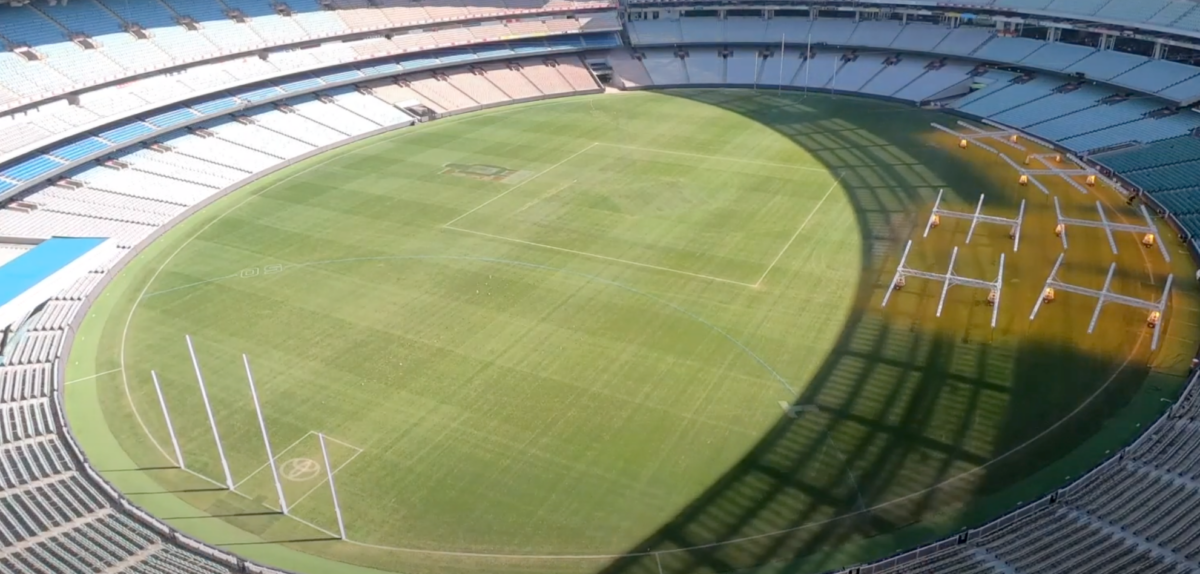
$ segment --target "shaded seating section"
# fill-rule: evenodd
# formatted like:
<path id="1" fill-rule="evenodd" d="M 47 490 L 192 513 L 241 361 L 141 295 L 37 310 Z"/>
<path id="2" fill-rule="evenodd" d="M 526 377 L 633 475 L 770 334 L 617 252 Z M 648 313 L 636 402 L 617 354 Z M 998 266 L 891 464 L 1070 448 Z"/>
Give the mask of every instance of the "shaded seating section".
<path id="1" fill-rule="evenodd" d="M 909 54 L 889 63 L 888 55 L 880 53 L 866 53 L 843 59 L 844 52 L 822 51 L 810 59 L 802 59 L 800 53 L 778 53 L 760 60 L 754 51 L 746 48 L 734 48 L 729 58 L 722 58 L 716 48 L 688 47 L 685 58 L 680 58 L 675 49 L 655 48 L 610 51 L 608 59 L 618 84 L 630 88 L 665 86 L 728 84 L 776 86 L 854 92 L 918 102 L 965 93 L 974 79 L 968 74 L 976 66 L 960 62 L 945 62 L 926 56 Z"/>
<path id="2" fill-rule="evenodd" d="M 921 573 L 1073 573 L 1122 574 L 1126 573 L 1175 574 L 1194 572 L 1200 555 L 1200 531 L 1193 527 L 1200 515 L 1200 386 L 1194 380 L 1177 404 L 1133 444 L 1080 479 L 1051 495 L 1026 505 L 989 524 L 860 569 L 878 574 Z M 1137 158 L 1131 149 L 1123 157 Z"/>
<path id="3" fill-rule="evenodd" d="M 811 21 L 805 18 L 777 17 L 769 20 L 741 17 L 722 19 L 710 17 L 684 17 L 653 20 L 635 20 L 627 23 L 628 32 L 634 46 L 673 46 L 692 43 L 723 45 L 742 43 L 778 43 L 783 40 L 800 52 L 811 34 L 813 43 L 924 52 L 977 59 L 996 63 L 1011 64 L 1053 72 L 1077 73 L 1181 103 L 1200 98 L 1200 67 L 1132 54 L 1071 44 L 997 35 L 992 28 L 965 26 L 956 28 L 919 22 L 904 24 L 896 20 L 881 21 L 822 18 Z M 1197 25 L 1200 30 L 1200 10 L 1194 10 Z M 1029 0 L 1039 6 L 1042 0 Z"/>

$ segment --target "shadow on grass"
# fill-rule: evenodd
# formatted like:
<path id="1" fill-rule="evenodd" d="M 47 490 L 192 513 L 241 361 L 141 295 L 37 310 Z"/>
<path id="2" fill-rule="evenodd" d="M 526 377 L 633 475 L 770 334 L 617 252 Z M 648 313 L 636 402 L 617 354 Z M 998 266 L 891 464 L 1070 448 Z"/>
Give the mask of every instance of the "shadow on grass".
<path id="1" fill-rule="evenodd" d="M 136 496 L 159 495 L 170 494 L 191 493 L 214 492 L 220 492 L 228 490 L 221 487 L 202 487 L 200 488 L 182 488 L 165 490 L 149 491 L 133 491 L 123 493 L 129 496 Z"/>
<path id="2" fill-rule="evenodd" d="M 914 247 L 948 249 L 962 238 L 946 234 L 921 241 L 918 234 L 938 189 L 957 190 L 969 199 L 986 192 L 989 206 L 1014 208 L 1022 196 L 1033 201 L 1026 215 L 1027 229 L 1053 229 L 1052 216 L 1034 195 L 1006 180 L 995 157 L 965 161 L 947 146 L 932 145 L 924 138 L 930 121 L 947 121 L 945 116 L 896 105 L 891 113 L 855 114 L 862 99 L 724 90 L 664 92 L 720 107 L 770 126 L 842 176 L 842 185 L 860 224 L 863 263 L 853 310 L 832 352 L 812 381 L 794 381 L 804 387 L 795 404 L 813 407 L 794 419 L 785 416 L 734 468 L 661 528 L 604 569 L 605 574 L 696 574 L 759 569 L 764 572 L 818 572 L 876 559 L 1003 513 L 1028 495 L 1051 490 L 1063 482 L 1063 476 L 1016 486 L 1079 445 L 1134 396 L 1147 371 L 1143 360 L 1128 362 L 1123 352 L 1136 337 L 1126 327 L 1095 335 L 1103 352 L 1083 351 L 1071 339 L 1084 333 L 1078 317 L 1089 315 L 1092 301 L 1056 302 L 1058 318 L 1042 324 L 1032 337 L 1024 312 L 1040 294 L 1040 287 L 1059 252 L 1054 234 L 1028 232 L 1019 256 L 1009 254 L 999 330 L 989 329 L 991 310 L 982 291 L 955 289 L 941 318 L 934 317 L 942 285 L 917 280 L 893 297 L 885 313 L 879 306 L 905 242 L 916 234 Z M 1005 239 L 959 247 L 983 268 L 1012 245 Z M 1112 255 L 1104 244 L 1103 254 L 1105 271 Z"/>
<path id="3" fill-rule="evenodd" d="M 252 511 L 220 514 L 211 514 L 187 516 L 167 517 L 159 517 L 164 520 L 171 521 L 198 520 L 209 519 L 232 518 L 262 516 L 283 516 L 283 514 L 277 511 L 271 511 L 269 510 L 256 512 Z"/>
<path id="4" fill-rule="evenodd" d="M 324 537 L 293 538 L 265 541 L 244 542 L 214 543 L 215 546 L 229 548 L 233 547 L 252 546 L 266 546 L 282 544 L 297 544 L 321 542 L 334 542 L 342 539 L 336 537 L 328 536 Z"/>

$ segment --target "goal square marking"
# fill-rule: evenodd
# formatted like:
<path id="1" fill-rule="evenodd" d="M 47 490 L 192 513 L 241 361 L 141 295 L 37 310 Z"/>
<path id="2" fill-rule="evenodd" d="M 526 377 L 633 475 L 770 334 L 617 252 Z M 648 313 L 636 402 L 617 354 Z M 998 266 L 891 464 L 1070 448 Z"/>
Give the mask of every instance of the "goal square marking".
<path id="1" fill-rule="evenodd" d="M 319 432 L 310 431 L 283 449 L 275 452 L 274 460 L 290 513 L 302 502 L 328 482 L 328 477 L 320 448 Z M 235 485 L 234 490 L 248 497 L 265 501 L 264 505 L 279 511 L 276 492 L 268 461 Z M 327 449 L 334 476 L 366 450 L 342 440 L 325 435 Z"/>
<path id="2" fill-rule="evenodd" d="M 482 237 L 746 287 L 759 286 L 838 185 L 840 179 L 816 167 L 606 143 L 593 143 L 513 186 L 445 224 L 445 228 Z M 596 248 L 598 244 L 612 247 L 608 253 Z"/>

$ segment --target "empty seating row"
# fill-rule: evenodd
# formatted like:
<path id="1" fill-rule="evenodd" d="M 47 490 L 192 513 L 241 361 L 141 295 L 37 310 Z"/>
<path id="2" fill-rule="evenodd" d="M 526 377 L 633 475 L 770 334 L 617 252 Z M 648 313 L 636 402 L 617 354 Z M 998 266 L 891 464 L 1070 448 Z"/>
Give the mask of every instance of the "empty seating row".
<path id="1" fill-rule="evenodd" d="M 372 7 L 362 3 L 325 9 L 312 0 L 294 0 L 292 4 L 306 6 L 281 11 L 264 2 L 243 0 L 220 3 L 197 0 L 129 4 L 113 0 L 80 0 L 68 3 L 47 4 L 35 3 L 0 7 L 0 33 L 8 45 L 19 46 L 34 60 L 10 51 L 0 53 L 3 89 L 0 106 L 35 99 L 81 86 L 111 81 L 115 78 L 242 52 L 350 33 L 446 21 L 489 17 L 528 18 L 541 11 L 546 14 L 611 9 L 616 3 L 603 1 L 576 2 L 567 0 L 546 3 L 490 2 L 476 7 L 415 4 L 403 10 L 406 14 L 396 18 L 395 9 Z M 239 13 L 236 19 L 225 12 L 231 9 Z"/>
<path id="2" fill-rule="evenodd" d="M 965 26 L 956 28 L 919 22 L 906 24 L 898 20 L 852 20 L 848 18 L 821 18 L 813 21 L 806 18 L 778 17 L 770 19 L 735 17 L 721 19 L 706 17 L 629 21 L 627 29 L 634 46 L 705 44 L 767 43 L 776 45 L 786 41 L 785 51 L 793 46 L 802 52 L 806 43 L 878 48 L 935 53 L 1073 74 L 1078 73 L 1178 102 L 1190 101 L 1200 96 L 1200 67 L 1153 59 L 1143 56 L 1071 44 L 997 35 L 993 28 Z"/>
<path id="3" fill-rule="evenodd" d="M 972 65 L 910 55 L 897 58 L 878 53 L 850 54 L 842 52 L 821 52 L 805 60 L 798 54 L 760 58 L 756 52 L 734 47 L 729 57 L 724 57 L 714 48 L 692 47 L 686 50 L 647 48 L 630 52 L 611 51 L 609 61 L 619 84 L 632 88 L 697 84 L 783 85 L 798 88 L 826 89 L 884 96 L 919 102 L 935 97 L 947 97 L 965 92 L 973 81 Z"/>
<path id="4" fill-rule="evenodd" d="M 158 122 L 170 127 L 175 121 L 159 119 L 170 114 L 159 114 L 142 120 L 138 120 L 91 135 L 79 136 L 58 148 L 69 148 L 86 143 L 88 149 L 69 156 L 76 160 L 97 156 L 117 147 L 121 143 L 147 137 L 156 132 L 156 126 L 150 122 Z M 246 87 L 233 94 L 216 94 L 198 102 L 193 102 L 174 113 L 178 117 L 198 118 L 202 115 L 226 112 L 259 102 L 268 97 L 283 97 L 287 94 L 281 86 L 289 84 L 282 80 L 278 82 Z M 69 162 L 58 157 L 55 149 L 47 153 L 21 161 L 0 172 L 0 176 L 13 183 L 40 181 L 64 170 Z M 362 78 L 380 74 L 393 74 L 414 65 L 420 67 L 439 64 L 436 58 L 427 61 L 400 57 L 387 66 L 380 64 L 355 71 Z M 526 46 L 535 52 L 559 49 L 562 45 L 540 40 L 537 45 Z M 571 68 L 575 82 L 590 81 L 591 74 L 585 70 L 580 75 L 575 68 Z M 571 83 L 564 80 L 563 84 L 546 93 L 566 93 L 572 91 Z M 409 121 L 402 113 L 394 110 L 386 114 L 392 117 L 385 121 Z M 343 116 L 361 129 L 367 129 L 375 121 L 357 122 L 353 116 Z M 497 92 L 490 104 L 509 99 L 503 92 Z M 337 138 L 315 136 L 322 141 L 332 141 Z M 324 127 L 316 126 L 315 131 L 328 134 Z M 318 86 L 324 79 L 308 78 Z M 337 113 L 340 108 L 330 108 L 331 113 Z M 214 109 L 211 103 L 222 103 Z M 573 42 L 583 42 L 577 36 Z M 339 75 L 347 74 L 344 69 Z"/>

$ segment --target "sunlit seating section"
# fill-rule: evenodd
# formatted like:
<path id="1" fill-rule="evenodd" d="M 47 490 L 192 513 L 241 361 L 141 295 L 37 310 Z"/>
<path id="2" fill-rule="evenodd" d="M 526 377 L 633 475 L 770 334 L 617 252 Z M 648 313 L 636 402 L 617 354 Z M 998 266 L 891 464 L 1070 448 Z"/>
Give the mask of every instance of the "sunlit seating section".
<path id="1" fill-rule="evenodd" d="M 410 115 L 376 97 L 365 94 L 350 86 L 336 88 L 325 93 L 335 98 L 336 104 L 355 114 L 380 126 L 410 125 L 414 120 Z"/>
<path id="2" fill-rule="evenodd" d="M 570 57 L 556 59 L 557 66 L 556 69 L 571 87 L 574 91 L 580 91 L 595 90 L 601 88 L 598 81 L 588 68 L 577 58 Z"/>
<path id="3" fill-rule="evenodd" d="M 452 71 L 447 71 L 449 82 L 459 90 L 475 101 L 485 105 L 500 103 L 512 99 L 490 81 L 483 70 L 460 69 Z"/>
<path id="4" fill-rule="evenodd" d="M 273 106 L 263 106 L 245 111 L 245 115 L 257 122 L 259 127 L 282 135 L 313 147 L 317 147 L 330 144 L 345 138 L 344 134 L 310 120 L 296 113 L 287 113 Z"/>
<path id="5" fill-rule="evenodd" d="M 422 95 L 422 100 L 431 100 L 447 111 L 454 111 L 477 107 L 479 103 L 464 94 L 447 81 L 438 78 L 431 74 L 418 74 L 404 78 L 409 82 L 412 90 Z"/>
<path id="6" fill-rule="evenodd" d="M 444 107 L 438 102 L 418 92 L 407 86 L 401 86 L 389 81 L 381 81 L 366 84 L 375 96 L 387 103 L 395 105 L 400 105 L 410 102 L 417 102 L 438 113 L 443 113 L 451 110 Z"/>
<path id="7" fill-rule="evenodd" d="M 509 98 L 520 99 L 536 97 L 543 94 L 522 74 L 510 68 L 506 63 L 486 63 L 479 67 L 486 71 L 488 79 L 506 94 Z"/>
<path id="8" fill-rule="evenodd" d="M 572 87 L 558 70 L 557 66 L 553 66 L 543 63 L 530 62 L 521 62 L 522 72 L 539 90 L 548 95 L 562 94 L 574 91 Z"/>
<path id="9" fill-rule="evenodd" d="M 722 84 L 725 80 L 725 60 L 717 55 L 716 48 L 708 47 L 691 47 L 689 56 L 683 60 L 691 83 L 695 84 L 708 85 Z"/>
<path id="10" fill-rule="evenodd" d="M 650 86 L 655 83 L 643 63 L 635 58 L 626 50 L 615 50 L 610 52 L 608 60 L 613 69 L 615 76 L 619 79 L 622 86 L 633 88 Z"/>

